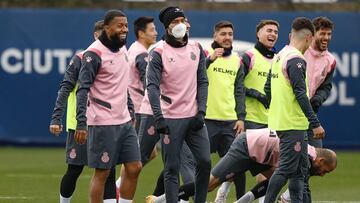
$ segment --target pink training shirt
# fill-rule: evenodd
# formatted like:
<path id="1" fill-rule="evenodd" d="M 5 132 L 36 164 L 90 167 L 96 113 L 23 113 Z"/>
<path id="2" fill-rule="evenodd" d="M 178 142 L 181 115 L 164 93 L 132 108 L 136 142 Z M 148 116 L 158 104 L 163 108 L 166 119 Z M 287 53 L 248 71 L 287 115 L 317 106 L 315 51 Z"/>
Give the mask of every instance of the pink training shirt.
<path id="1" fill-rule="evenodd" d="M 102 62 L 92 86 L 89 92 L 89 105 L 86 113 L 88 125 L 117 125 L 125 123 L 131 120 L 127 104 L 127 91 L 129 83 L 129 68 L 127 48 L 124 45 L 117 53 L 113 53 L 98 40 L 97 40 L 85 51 L 91 51 L 95 53 L 100 57 Z M 94 102 L 94 98 L 108 103 L 111 105 L 111 109 Z M 83 59 L 87 61 L 92 59 Z"/>
<path id="2" fill-rule="evenodd" d="M 308 82 L 309 92 L 309 98 L 313 97 L 316 91 L 319 87 L 324 81 L 329 72 L 331 72 L 336 66 L 336 62 L 335 58 L 328 50 L 321 52 L 316 50 L 311 47 L 309 47 L 305 53 L 304 55 L 307 63 L 307 67 L 306 69 Z"/>
<path id="3" fill-rule="evenodd" d="M 141 90 L 144 95 L 144 85 L 140 78 L 140 73 L 138 69 L 138 67 L 136 67 L 136 57 L 140 54 L 144 53 L 148 53 L 147 49 L 140 43 L 136 40 L 130 47 L 128 51 L 129 56 L 130 72 L 130 77 L 129 90 L 130 96 L 134 105 L 134 107 L 135 113 L 139 113 L 141 104 L 142 101 L 144 96 L 140 93 Z"/>
<path id="4" fill-rule="evenodd" d="M 161 56 L 163 65 L 162 77 L 160 87 L 161 95 L 165 96 L 171 99 L 171 104 L 161 99 L 161 106 L 163 114 L 165 118 L 187 118 L 195 116 L 198 111 L 198 106 L 196 98 L 197 92 L 197 76 L 200 54 L 200 49 L 198 44 L 193 41 L 189 41 L 187 46 L 179 48 L 174 48 L 163 41 L 159 42 L 154 51 L 158 52 Z"/>
<path id="5" fill-rule="evenodd" d="M 275 131 L 271 131 L 268 127 L 263 129 L 248 129 L 246 132 L 246 136 L 249 154 L 250 157 L 255 161 L 259 163 L 273 166 L 277 166 L 279 161 L 280 152 L 279 151 L 279 142 L 280 140 L 277 135 Z"/>
<path id="6" fill-rule="evenodd" d="M 277 167 L 279 163 L 280 155 L 279 143 L 280 141 L 275 131 L 273 131 L 268 128 L 261 129 L 248 129 L 246 132 L 246 136 L 249 154 L 250 158 L 257 162 L 257 163 L 269 165 L 275 167 Z M 308 155 L 314 160 L 316 159 L 317 155 L 314 147 L 308 144 Z"/>

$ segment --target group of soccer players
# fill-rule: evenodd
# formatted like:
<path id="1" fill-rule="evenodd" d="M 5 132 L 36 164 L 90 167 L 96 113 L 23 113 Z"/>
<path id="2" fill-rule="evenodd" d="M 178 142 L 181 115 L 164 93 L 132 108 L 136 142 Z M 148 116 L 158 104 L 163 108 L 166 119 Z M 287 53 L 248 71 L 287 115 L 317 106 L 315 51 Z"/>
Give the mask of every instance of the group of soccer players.
<path id="1" fill-rule="evenodd" d="M 60 184 L 60 203 L 70 203 L 77 180 L 85 165 L 95 169 L 90 183 L 89 202 L 110 202 L 131 203 L 135 193 L 138 176 L 142 168 L 157 155 L 156 143 L 160 141 L 164 168 L 159 177 L 153 194 L 145 198 L 147 202 L 169 202 L 188 201 L 192 195 L 194 202 L 206 202 L 207 192 L 222 184 L 214 202 L 225 202 L 231 180 L 235 183 L 238 202 L 250 202 L 265 195 L 264 202 L 273 202 L 288 179 L 290 189 L 281 196 L 281 201 L 312 202 L 307 178 L 313 175 L 325 175 L 336 168 L 336 154 L 331 150 L 322 148 L 321 139 L 326 135 L 316 115 L 319 108 L 329 95 L 336 62 L 327 49 L 332 35 L 333 23 L 325 17 L 317 17 L 312 21 L 303 17 L 294 19 L 289 37 L 291 42 L 277 53 L 274 47 L 278 38 L 279 23 L 274 20 L 262 20 L 256 27 L 257 42 L 253 48 L 240 55 L 232 50 L 234 27 L 230 21 L 220 21 L 214 27 L 212 47 L 203 48 L 199 43 L 189 39 L 191 26 L 183 10 L 177 7 L 167 7 L 160 11 L 159 18 L 165 29 L 165 35 L 157 42 L 157 32 L 152 17 L 140 17 L 134 21 L 134 31 L 137 40 L 127 49 L 125 44 L 128 33 L 128 23 L 126 15 L 121 10 L 109 10 L 102 20 L 96 23 L 94 29 L 95 41 L 84 51 L 75 55 L 70 62 L 60 86 L 50 125 L 50 132 L 58 136 L 63 129 L 61 120 L 67 105 L 66 128 L 68 132 L 66 147 L 66 160 L 68 168 Z M 245 194 L 245 173 L 248 169 L 257 178 L 258 186 Z M 222 158 L 211 171 L 210 155 L 215 151 Z M 119 179 L 115 182 L 115 166 L 123 163 Z M 185 184 L 179 188 L 179 171 Z"/>

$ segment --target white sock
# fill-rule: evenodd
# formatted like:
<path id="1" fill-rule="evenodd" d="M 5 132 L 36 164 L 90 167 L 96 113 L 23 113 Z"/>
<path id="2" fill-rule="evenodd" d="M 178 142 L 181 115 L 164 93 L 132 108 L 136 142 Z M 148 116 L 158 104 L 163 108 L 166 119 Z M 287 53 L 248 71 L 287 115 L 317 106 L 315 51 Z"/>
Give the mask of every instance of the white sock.
<path id="1" fill-rule="evenodd" d="M 116 203 L 116 199 L 105 199 L 104 198 L 103 203 Z"/>
<path id="2" fill-rule="evenodd" d="M 219 190 L 222 190 L 226 192 L 227 193 L 229 193 L 231 185 L 231 182 L 227 182 L 227 181 L 223 183 L 222 182 L 221 188 L 220 186 Z"/>
<path id="3" fill-rule="evenodd" d="M 179 203 L 189 203 L 189 201 L 184 200 L 180 199 Z"/>
<path id="4" fill-rule="evenodd" d="M 132 200 L 122 199 L 120 196 L 119 201 L 119 203 L 132 203 Z"/>
<path id="5" fill-rule="evenodd" d="M 60 193 L 60 203 L 70 203 L 71 201 L 71 196 L 68 198 L 62 197 Z"/>
<path id="6" fill-rule="evenodd" d="M 121 175 L 116 181 L 116 187 L 118 187 L 119 188 L 121 184 Z"/>
<path id="7" fill-rule="evenodd" d="M 264 203 L 265 196 L 263 196 L 259 198 L 259 203 Z"/>
<path id="8" fill-rule="evenodd" d="M 248 203 L 252 202 L 255 198 L 252 192 L 250 191 L 247 192 L 247 193 L 243 195 L 240 199 L 235 202 L 237 203 Z"/>
<path id="9" fill-rule="evenodd" d="M 160 196 L 156 197 L 156 198 L 155 202 L 158 203 L 166 202 L 166 196 L 167 195 L 163 194 Z"/>
<path id="10" fill-rule="evenodd" d="M 281 198 L 289 202 L 291 201 L 289 190 L 288 188 L 281 196 L 283 197 Z"/>

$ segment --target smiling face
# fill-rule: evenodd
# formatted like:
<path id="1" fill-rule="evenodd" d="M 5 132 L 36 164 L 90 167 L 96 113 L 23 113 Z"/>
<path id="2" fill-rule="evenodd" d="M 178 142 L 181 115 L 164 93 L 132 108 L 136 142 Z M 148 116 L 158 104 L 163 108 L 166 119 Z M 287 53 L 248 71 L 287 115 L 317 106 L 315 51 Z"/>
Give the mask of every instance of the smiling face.
<path id="1" fill-rule="evenodd" d="M 127 36 L 128 30 L 128 26 L 127 17 L 122 16 L 118 16 L 113 18 L 108 25 L 105 25 L 105 30 L 107 35 L 110 40 L 115 41 L 125 41 Z"/>
<path id="2" fill-rule="evenodd" d="M 276 25 L 272 24 L 268 24 L 264 26 L 257 32 L 257 37 L 260 43 L 261 42 L 268 50 L 272 49 L 277 41 L 278 37 L 278 28 Z"/>
<path id="3" fill-rule="evenodd" d="M 316 31 L 314 38 L 314 40 L 312 46 L 315 50 L 322 51 L 326 51 L 328 48 L 329 42 L 331 41 L 332 35 L 332 30 L 329 28 L 323 28 Z"/>

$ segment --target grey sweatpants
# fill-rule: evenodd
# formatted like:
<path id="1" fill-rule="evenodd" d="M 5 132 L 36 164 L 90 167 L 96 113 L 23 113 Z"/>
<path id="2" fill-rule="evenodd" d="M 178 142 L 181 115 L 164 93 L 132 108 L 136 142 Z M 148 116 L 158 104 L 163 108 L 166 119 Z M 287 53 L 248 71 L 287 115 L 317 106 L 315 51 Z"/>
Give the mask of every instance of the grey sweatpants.
<path id="1" fill-rule="evenodd" d="M 141 118 L 138 136 L 139 136 L 140 149 L 141 153 L 141 160 L 144 167 L 149 161 L 152 152 L 157 142 L 159 141 L 160 137 L 155 128 L 155 123 L 154 119 L 152 115 L 141 114 L 140 118 Z M 181 150 L 180 159 L 181 166 L 180 167 L 180 172 L 182 179 L 184 183 L 195 182 L 195 172 L 196 164 L 193 156 L 187 144 L 184 143 Z"/>
<path id="2" fill-rule="evenodd" d="M 170 131 L 169 135 L 165 134 L 161 134 L 161 140 L 164 164 L 164 180 L 166 199 L 167 203 L 178 203 L 179 180 L 180 156 L 181 148 L 185 139 L 194 157 L 196 162 L 195 185 L 195 191 L 194 203 L 204 203 L 206 199 L 211 166 L 210 153 L 210 146 L 206 128 L 205 126 L 201 129 L 197 131 L 191 130 L 190 122 L 192 118 L 187 118 L 185 119 L 165 119 Z"/>
<path id="3" fill-rule="evenodd" d="M 290 130 L 288 131 L 276 131 L 280 139 L 280 156 L 279 167 L 275 171 L 271 178 L 266 192 L 265 199 L 264 203 L 271 203 L 275 202 L 278 194 L 289 178 L 289 190 L 292 203 L 297 203 L 303 202 L 304 181 L 307 176 L 308 170 L 308 160 L 307 145 L 308 143 L 306 130 Z"/>

